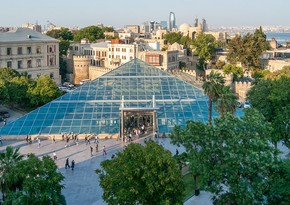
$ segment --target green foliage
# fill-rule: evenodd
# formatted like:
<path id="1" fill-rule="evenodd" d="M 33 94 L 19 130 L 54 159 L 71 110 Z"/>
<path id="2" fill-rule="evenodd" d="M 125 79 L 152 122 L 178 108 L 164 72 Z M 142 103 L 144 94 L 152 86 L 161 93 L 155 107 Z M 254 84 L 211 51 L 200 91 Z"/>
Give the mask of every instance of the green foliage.
<path id="1" fill-rule="evenodd" d="M 213 67 L 213 69 L 223 70 L 222 69 L 224 68 L 222 67 L 226 65 L 224 61 L 218 60 Z"/>
<path id="2" fill-rule="evenodd" d="M 269 74 L 265 75 L 265 79 L 271 79 L 273 80 L 281 78 L 281 77 L 290 78 L 290 66 L 284 66 L 282 70 L 277 71 L 268 73 Z"/>
<path id="3" fill-rule="evenodd" d="M 289 115 L 290 117 L 290 110 L 289 106 L 290 98 L 290 92 L 286 92 L 290 90 L 290 78 L 283 76 L 273 80 L 261 80 L 256 83 L 251 89 L 248 93 L 248 97 L 253 107 L 260 111 L 265 117 L 267 121 L 271 122 L 274 126 L 274 129 L 272 141 L 277 142 L 281 139 L 290 148 L 289 126 L 290 122 Z"/>
<path id="4" fill-rule="evenodd" d="M 208 123 L 210 124 L 212 121 L 212 105 L 213 101 L 219 97 L 219 94 L 221 86 L 223 86 L 224 82 L 224 78 L 220 73 L 211 71 L 211 72 L 208 77 L 208 81 L 207 79 L 202 86 L 206 95 L 207 95 L 209 99 L 208 108 Z"/>
<path id="5" fill-rule="evenodd" d="M 24 156 L 19 153 L 19 148 L 13 149 L 13 147 L 9 146 L 7 146 L 4 152 L 0 153 L 0 192 L 2 192 L 2 196 L 4 200 L 5 197 L 9 192 L 17 183 L 16 176 L 15 178 L 12 174 L 11 176 L 12 171 L 15 167 L 18 162 L 22 160 Z"/>
<path id="6" fill-rule="evenodd" d="M 80 29 L 79 31 L 75 32 L 74 36 L 74 40 L 75 42 L 79 42 L 82 40 L 80 39 L 87 38 L 90 42 L 94 42 L 98 39 L 101 39 L 105 37 L 103 32 L 101 28 L 96 26 L 91 26 Z"/>
<path id="7" fill-rule="evenodd" d="M 216 201 L 223 200 L 225 195 L 229 195 L 227 204 L 260 204 L 264 201 L 270 182 L 269 178 L 273 175 L 273 171 L 277 164 L 277 151 L 269 142 L 272 131 L 270 124 L 265 121 L 262 115 L 252 109 L 246 109 L 243 118 L 238 118 L 231 115 L 227 115 L 222 118 L 216 118 L 213 125 L 200 122 L 188 121 L 185 129 L 178 126 L 174 128 L 173 132 L 169 135 L 173 143 L 184 146 L 189 156 L 190 168 L 191 173 L 199 176 L 200 180 L 205 182 L 205 188 L 214 194 Z"/>
<path id="8" fill-rule="evenodd" d="M 100 173 L 100 184 L 104 191 L 103 198 L 108 204 L 145 204 L 143 205 L 152 204 L 168 204 L 173 205 L 182 203 L 182 199 L 183 185 L 181 177 L 181 173 L 179 169 L 176 160 L 174 160 L 170 152 L 166 150 L 161 146 L 151 141 L 147 142 L 145 147 L 139 144 L 131 143 L 123 152 L 119 152 L 114 159 L 103 161 L 101 164 L 103 171 L 97 169 L 97 173 Z"/>
<path id="9" fill-rule="evenodd" d="M 181 37 L 182 39 L 182 34 L 178 32 L 179 33 L 175 32 L 171 32 L 169 33 L 168 33 L 164 35 L 164 39 L 165 39 L 167 40 L 169 44 L 171 44 L 176 43 L 174 42 L 180 43 Z"/>
<path id="10" fill-rule="evenodd" d="M 290 184 L 290 159 L 284 159 L 277 168 L 275 172 L 276 173 L 272 175 L 271 179 L 269 195 L 267 204 L 272 205 L 270 204 L 281 205 L 288 205 L 290 200 L 290 188 L 289 190 Z"/>
<path id="11" fill-rule="evenodd" d="M 3 80 L 6 84 L 7 82 L 9 83 L 14 77 L 18 77 L 21 75 L 15 70 L 10 68 L 4 67 L 5 68 L 0 68 L 0 80 Z"/>
<path id="12" fill-rule="evenodd" d="M 61 184 L 64 179 L 63 175 L 57 171 L 57 167 L 55 163 L 49 156 L 45 156 L 41 159 L 30 153 L 27 160 L 18 161 L 11 171 L 10 169 L 9 177 L 14 177 L 15 181 L 14 186 L 10 188 L 8 193 L 4 201 L 4 205 L 21 204 L 29 204 L 33 205 L 44 204 L 60 204 L 63 199 L 61 193 L 61 189 L 64 187 Z"/>
<path id="13" fill-rule="evenodd" d="M 224 65 L 222 68 L 224 73 L 227 74 L 233 74 L 233 79 L 236 80 L 241 77 L 243 76 L 243 70 L 242 68 L 231 64 L 226 64 L 228 65 Z"/>
<path id="14" fill-rule="evenodd" d="M 115 29 L 111 26 L 109 27 L 102 27 L 102 31 L 105 32 L 113 32 L 114 30 Z"/>
<path id="15" fill-rule="evenodd" d="M 194 52 L 198 57 L 201 65 L 202 63 L 203 65 L 202 71 L 203 70 L 205 69 L 205 63 L 212 60 L 212 56 L 213 56 L 217 47 L 217 43 L 215 40 L 214 36 L 213 36 L 210 34 L 199 33 L 193 41 L 193 43 L 192 43 L 195 49 Z"/>
<path id="16" fill-rule="evenodd" d="M 59 43 L 59 54 L 61 58 L 63 54 L 64 55 L 67 55 L 67 52 L 69 48 L 70 44 L 70 42 L 66 40 L 61 40 Z"/>
<path id="17" fill-rule="evenodd" d="M 72 41 L 74 37 L 72 32 L 68 30 L 70 29 L 67 28 L 63 28 L 63 27 L 59 30 L 57 29 L 46 32 L 48 33 L 45 34 L 53 38 L 65 41 Z"/>
<path id="18" fill-rule="evenodd" d="M 215 104 L 215 109 L 217 110 L 221 117 L 223 117 L 227 114 L 234 114 L 237 108 L 238 102 L 238 98 L 236 94 L 232 91 L 231 87 L 227 86 L 221 86 L 218 92 L 218 98 L 214 100 Z"/>
<path id="19" fill-rule="evenodd" d="M 58 88 L 55 82 L 48 76 L 43 75 L 39 77 L 36 83 L 36 87 L 33 88 L 28 91 L 28 92 L 30 96 L 30 101 L 32 105 L 36 106 L 40 106 L 45 104 L 49 102 L 62 95 L 61 91 Z"/>
<path id="20" fill-rule="evenodd" d="M 182 61 L 179 61 L 179 69 L 187 68 L 186 67 L 186 63 Z"/>
<path id="21" fill-rule="evenodd" d="M 0 104 L 5 104 L 9 102 L 8 100 L 9 98 L 9 93 L 7 92 L 9 92 L 4 80 L 2 79 L 0 79 Z"/>
<path id="22" fill-rule="evenodd" d="M 254 34 L 247 33 L 245 36 L 236 35 L 233 39 L 231 39 L 228 45 L 228 50 L 227 59 L 230 63 L 235 64 L 238 62 L 241 62 L 243 66 L 248 67 L 246 68 L 255 67 L 259 67 L 260 65 L 260 55 L 261 55 L 263 51 L 267 50 L 269 47 L 266 37 L 266 36 L 263 32 L 261 26 L 260 29 L 257 29 Z"/>

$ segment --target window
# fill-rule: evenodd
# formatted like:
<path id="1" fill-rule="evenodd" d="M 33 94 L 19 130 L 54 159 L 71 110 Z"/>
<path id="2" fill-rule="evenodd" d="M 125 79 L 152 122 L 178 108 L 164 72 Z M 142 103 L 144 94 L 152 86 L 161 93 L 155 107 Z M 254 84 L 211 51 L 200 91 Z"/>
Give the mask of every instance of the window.
<path id="1" fill-rule="evenodd" d="M 49 65 L 52 66 L 54 66 L 54 58 L 52 56 L 49 61 Z"/>
<path id="2" fill-rule="evenodd" d="M 126 52 L 126 48 L 122 48 L 122 52 Z"/>
<path id="3" fill-rule="evenodd" d="M 32 48 L 31 47 L 27 47 L 27 54 L 32 54 Z"/>
<path id="4" fill-rule="evenodd" d="M 115 58 L 120 59 L 120 56 L 118 55 L 115 56 L 117 57 Z"/>
<path id="5" fill-rule="evenodd" d="M 36 61 L 36 65 L 37 67 L 41 67 L 41 59 L 37 59 Z"/>
<path id="6" fill-rule="evenodd" d="M 53 79 L 54 79 L 54 73 L 50 73 L 50 78 Z"/>
<path id="7" fill-rule="evenodd" d="M 49 48 L 49 53 L 53 53 L 53 49 L 51 45 Z"/>
<path id="8" fill-rule="evenodd" d="M 21 69 L 22 67 L 22 61 L 20 61 L 22 60 L 18 61 L 18 69 Z"/>
<path id="9" fill-rule="evenodd" d="M 32 75 L 30 74 L 28 74 L 28 78 L 31 79 Z"/>
<path id="10" fill-rule="evenodd" d="M 12 61 L 8 61 L 7 64 L 7 68 L 12 68 Z"/>
<path id="11" fill-rule="evenodd" d="M 120 52 L 120 48 L 116 48 L 116 52 Z"/>
<path id="12" fill-rule="evenodd" d="M 76 45 L 75 47 L 75 51 L 78 51 L 78 47 Z"/>
<path id="13" fill-rule="evenodd" d="M 125 60 L 126 60 L 126 56 L 122 56 L 122 59 Z"/>
<path id="14" fill-rule="evenodd" d="M 18 55 L 20 55 L 22 54 L 22 47 L 18 47 L 18 53 L 17 51 Z"/>
<path id="15" fill-rule="evenodd" d="M 41 48 L 39 47 L 36 48 L 36 53 L 39 54 L 41 54 Z"/>
<path id="16" fill-rule="evenodd" d="M 27 68 L 32 68 L 32 60 L 28 60 L 27 63 Z"/>
<path id="17" fill-rule="evenodd" d="M 11 48 L 7 48 L 7 55 L 12 55 L 12 49 Z"/>

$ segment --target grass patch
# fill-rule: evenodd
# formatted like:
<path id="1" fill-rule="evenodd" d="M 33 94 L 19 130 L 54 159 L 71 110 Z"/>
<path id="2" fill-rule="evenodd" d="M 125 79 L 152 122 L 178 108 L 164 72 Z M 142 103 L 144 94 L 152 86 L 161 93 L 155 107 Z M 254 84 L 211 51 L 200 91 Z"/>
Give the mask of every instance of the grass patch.
<path id="1" fill-rule="evenodd" d="M 189 172 L 188 174 L 183 175 L 182 179 L 185 187 L 184 194 L 184 200 L 185 200 L 189 198 L 194 195 L 194 179 L 193 174 L 192 176 Z"/>

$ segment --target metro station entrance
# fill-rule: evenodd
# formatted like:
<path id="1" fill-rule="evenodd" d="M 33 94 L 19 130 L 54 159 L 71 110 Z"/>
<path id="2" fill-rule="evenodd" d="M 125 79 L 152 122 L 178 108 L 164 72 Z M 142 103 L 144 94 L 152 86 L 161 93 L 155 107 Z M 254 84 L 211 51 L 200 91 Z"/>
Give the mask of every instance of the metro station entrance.
<path id="1" fill-rule="evenodd" d="M 157 131 L 156 115 L 156 111 L 155 109 L 151 109 L 127 108 L 122 108 L 120 111 L 120 136 L 123 140 L 127 138 L 134 137 L 141 137 L 145 135 L 149 135 Z"/>

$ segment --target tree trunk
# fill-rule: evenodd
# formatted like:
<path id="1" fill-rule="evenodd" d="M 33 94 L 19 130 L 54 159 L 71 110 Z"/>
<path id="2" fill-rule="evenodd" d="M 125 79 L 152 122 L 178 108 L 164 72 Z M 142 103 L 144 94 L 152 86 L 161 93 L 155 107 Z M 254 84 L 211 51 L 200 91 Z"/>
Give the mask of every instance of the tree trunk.
<path id="1" fill-rule="evenodd" d="M 208 124 L 211 124 L 212 120 L 212 100 L 213 99 L 209 98 L 208 113 Z"/>
<path id="2" fill-rule="evenodd" d="M 198 188 L 198 186 L 197 175 L 194 175 L 194 186 L 195 196 L 197 196 L 201 193 L 200 192 Z"/>

